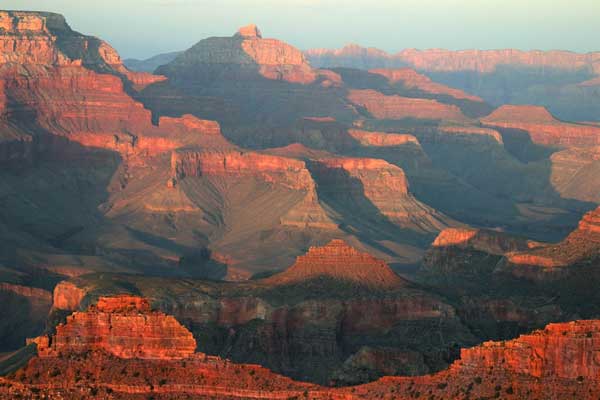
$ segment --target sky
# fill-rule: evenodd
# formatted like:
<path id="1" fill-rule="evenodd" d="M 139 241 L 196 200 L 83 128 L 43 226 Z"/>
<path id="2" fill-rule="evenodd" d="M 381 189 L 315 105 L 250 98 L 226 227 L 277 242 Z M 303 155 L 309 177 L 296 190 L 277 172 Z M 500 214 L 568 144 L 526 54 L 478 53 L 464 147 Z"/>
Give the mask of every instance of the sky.
<path id="1" fill-rule="evenodd" d="M 161 53 L 186 49 L 201 39 L 212 36 L 230 36 L 241 26 L 251 23 L 257 24 L 265 37 L 278 38 L 302 49 L 322 47 L 337 48 L 350 43 L 396 52 L 406 48 L 489 49 L 506 48 L 551 50 L 559 49 L 583 52 L 600 50 L 600 0 L 1 0 L 0 7 L 6 9 L 54 11 L 64 15 L 72 28 L 82 33 L 98 36 L 111 44 L 125 58 L 145 58 Z"/>

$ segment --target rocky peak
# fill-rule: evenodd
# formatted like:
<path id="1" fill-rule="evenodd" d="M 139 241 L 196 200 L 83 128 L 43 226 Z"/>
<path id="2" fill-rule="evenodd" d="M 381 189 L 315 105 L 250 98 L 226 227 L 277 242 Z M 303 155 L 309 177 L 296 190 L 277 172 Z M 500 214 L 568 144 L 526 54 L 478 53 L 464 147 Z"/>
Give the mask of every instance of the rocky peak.
<path id="1" fill-rule="evenodd" d="M 0 32 L 17 34 L 22 33 L 47 33 L 58 30 L 71 31 L 63 15 L 53 13 L 43 12 L 11 11 L 0 11 Z"/>
<path id="2" fill-rule="evenodd" d="M 55 335 L 49 336 L 42 336 L 30 341 L 37 344 L 38 354 L 42 357 L 54 357 L 63 353 L 84 353 L 88 351 L 100 350 L 121 358 L 168 359 L 177 359 L 189 357 L 195 352 L 196 344 L 192 334 L 173 317 L 157 311 L 152 311 L 148 299 L 127 295 L 111 297 L 100 297 L 96 305 L 91 305 L 86 312 L 76 312 L 66 318 L 66 322 L 57 326 Z"/>
<path id="3" fill-rule="evenodd" d="M 581 220 L 578 226 L 578 230 L 591 234 L 600 235 L 600 206 L 598 208 L 585 214 Z"/>
<path id="4" fill-rule="evenodd" d="M 258 27 L 254 24 L 251 24 L 240 28 L 235 35 L 236 37 L 251 38 L 262 38 L 262 36 L 261 32 Z"/>
<path id="5" fill-rule="evenodd" d="M 348 245 L 345 241 L 336 239 L 321 247 L 311 247 L 305 255 L 297 257 L 295 264 L 285 271 L 265 280 L 272 284 L 285 284 L 296 283 L 322 277 L 328 277 L 370 287 L 389 288 L 403 285 L 405 281 L 394 272 L 384 261 L 362 252 Z"/>

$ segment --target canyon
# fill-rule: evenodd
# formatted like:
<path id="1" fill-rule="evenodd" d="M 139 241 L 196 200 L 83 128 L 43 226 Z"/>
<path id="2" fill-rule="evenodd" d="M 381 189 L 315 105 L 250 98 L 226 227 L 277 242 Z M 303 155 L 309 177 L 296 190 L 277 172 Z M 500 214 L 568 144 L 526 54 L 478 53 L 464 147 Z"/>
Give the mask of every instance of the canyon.
<path id="1" fill-rule="evenodd" d="M 106 41 L 73 31 L 62 15 L 44 12 L 0 11 L 0 299 L 5 305 L 0 324 L 0 398 L 307 398 L 322 399 L 389 398 L 469 399 L 480 398 L 592 398 L 598 391 L 597 353 L 600 334 L 599 256 L 600 249 L 598 84 L 599 55 L 559 52 L 407 50 L 394 55 L 353 45 L 338 51 L 299 49 L 280 40 L 268 38 L 253 24 L 238 29 L 232 36 L 205 38 L 186 50 L 159 56 L 145 63 L 125 62 Z"/>
<path id="2" fill-rule="evenodd" d="M 99 298 L 97 308 L 92 306 L 89 311 L 69 317 L 63 329 L 57 331 L 54 340 L 66 344 L 60 353 L 46 353 L 45 341 L 39 340 L 37 345 L 40 355 L 31 359 L 26 366 L 5 378 L 0 378 L 0 393 L 6 396 L 25 396 L 32 398 L 61 395 L 70 398 L 84 395 L 88 398 L 138 398 L 147 394 L 161 398 L 186 396 L 193 398 L 216 396 L 223 398 L 276 398 L 289 399 L 301 396 L 317 399 L 357 399 L 383 395 L 399 399 L 418 398 L 423 394 L 436 399 L 465 399 L 477 396 L 528 398 L 550 393 L 558 398 L 568 394 L 583 399 L 592 398 L 598 387 L 598 367 L 595 355 L 600 328 L 597 320 L 591 320 L 549 325 L 543 329 L 506 342 L 491 342 L 461 351 L 460 359 L 443 372 L 419 377 L 386 377 L 371 383 L 350 388 L 330 388 L 293 381 L 255 365 L 233 364 L 226 360 L 187 350 L 174 358 L 163 356 L 154 358 L 128 357 L 127 350 L 137 352 L 136 342 L 123 342 L 125 356 L 91 348 L 84 352 L 72 339 L 77 339 L 71 326 L 77 324 L 77 319 L 85 317 L 91 321 L 102 319 L 102 309 L 113 312 L 112 318 L 133 321 L 145 315 L 165 319 L 173 318 L 151 312 L 142 298 L 120 296 L 112 298 Z M 164 332 L 157 338 L 164 347 L 168 333 Z M 119 331 L 108 333 L 107 339 L 118 338 Z"/>

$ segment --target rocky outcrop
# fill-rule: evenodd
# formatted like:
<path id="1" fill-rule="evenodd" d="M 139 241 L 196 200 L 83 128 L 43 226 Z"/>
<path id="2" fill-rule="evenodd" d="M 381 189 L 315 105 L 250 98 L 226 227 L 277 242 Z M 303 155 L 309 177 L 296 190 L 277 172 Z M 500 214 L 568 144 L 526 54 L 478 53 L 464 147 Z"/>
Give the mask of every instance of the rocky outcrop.
<path id="1" fill-rule="evenodd" d="M 55 288 L 53 294 L 53 303 L 52 305 L 54 309 L 70 311 L 74 311 L 78 309 L 85 295 L 85 290 L 79 287 L 75 284 L 69 281 L 61 281 Z"/>
<path id="2" fill-rule="evenodd" d="M 436 232 L 454 223 L 450 219 L 415 199 L 409 192 L 409 185 L 404 171 L 400 168 L 381 159 L 336 157 L 338 158 L 323 158 L 312 161 L 310 168 L 318 184 L 320 192 L 341 203 L 348 204 L 355 203 L 354 209 L 368 212 L 370 207 L 375 207 L 378 212 L 394 224 L 424 232 Z"/>
<path id="3" fill-rule="evenodd" d="M 210 354 L 219 355 L 241 363 L 257 363 L 283 374 L 306 381 L 328 383 L 345 362 L 363 347 L 370 346 L 372 352 L 379 354 L 387 348 L 398 352 L 399 356 L 384 364 L 386 369 L 407 370 L 407 359 L 399 354 L 409 347 L 415 358 L 421 357 L 430 371 L 442 370 L 455 355 L 451 343 L 474 344 L 476 340 L 460 322 L 455 309 L 438 297 L 418 289 L 395 273 L 382 261 L 336 240 L 327 246 L 311 249 L 288 270 L 268 278 L 237 283 L 120 276 L 118 287 L 102 278 L 98 279 L 76 278 L 77 284 L 87 290 L 86 302 L 93 302 L 100 287 L 114 292 L 134 285 L 141 288 L 140 296 L 152 298 L 152 304 L 164 313 L 174 316 L 192 331 L 198 343 L 198 350 Z M 374 363 L 369 374 L 354 373 L 354 382 L 363 382 L 384 375 L 378 368 L 384 363 Z M 414 334 L 424 330 L 437 333 L 427 339 Z M 345 379 L 350 379 L 350 370 L 346 370 Z"/>
<path id="4" fill-rule="evenodd" d="M 16 137 L 3 129 L 1 139 L 8 141 L 3 146 L 12 158 L 18 155 L 19 148 L 25 146 L 20 157 L 33 159 L 38 153 L 50 152 L 61 154 L 65 145 L 56 140 L 39 137 L 48 134 L 65 137 L 86 147 L 107 149 L 121 153 L 126 158 L 136 155 L 151 156 L 193 143 L 198 143 L 199 139 L 188 132 L 175 134 L 153 125 L 150 111 L 130 96 L 131 91 L 159 82 L 167 78 L 146 73 L 133 73 L 124 67 L 117 52 L 106 43 L 96 38 L 83 35 L 72 30 L 61 15 L 49 13 L 6 11 L 0 13 L 3 29 L 0 33 L 0 88 L 0 112 L 9 125 L 19 127 L 33 137 Z M 1 100 L 10 97 L 10 103 Z M 32 144 L 27 146 L 26 139 Z"/>
<path id="5" fill-rule="evenodd" d="M 369 399 L 374 398 L 411 399 L 418 398 L 425 394 L 439 400 L 478 398 L 517 398 L 527 400 L 546 398 L 574 398 L 586 400 L 594 399 L 600 386 L 598 378 L 599 369 L 596 357 L 600 333 L 599 320 L 590 320 L 548 325 L 545 329 L 505 342 L 488 342 L 474 348 L 462 350 L 460 359 L 447 370 L 435 374 L 415 377 L 385 377 L 369 384 L 349 387 L 331 388 L 292 381 L 255 365 L 235 364 L 217 358 L 200 355 L 187 358 L 183 361 L 122 359 L 96 352 L 79 355 L 35 358 L 15 374 L 0 380 L 0 394 L 8 396 L 53 396 L 59 392 L 63 398 L 104 398 L 108 395 L 113 398 L 125 399 L 135 395 L 149 395 L 161 397 L 208 396 L 224 398 L 250 398 L 289 399 L 303 396 L 314 399 Z M 377 364 L 377 355 L 364 348 L 362 352 L 347 367 Z M 399 354 L 394 357 L 406 360 L 416 356 Z"/>
<path id="6" fill-rule="evenodd" d="M 535 378 L 581 380 L 581 378 L 596 380 L 600 372 L 600 368 L 595 357 L 597 350 L 597 340 L 600 336 L 600 326 L 597 321 L 576 321 L 571 323 L 549 324 L 544 330 L 536 331 L 531 334 L 523 335 L 514 340 L 503 342 L 487 342 L 477 347 L 462 350 L 460 360 L 453 368 L 465 372 L 477 373 L 492 368 L 498 368 L 500 363 L 503 372 L 510 374 L 520 374 Z"/>
<path id="7" fill-rule="evenodd" d="M 101 350 L 120 358 L 176 359 L 187 358 L 195 352 L 196 343 L 191 333 L 172 317 L 159 312 L 152 311 L 147 300 L 139 297 L 123 295 L 109 298 L 102 297 L 85 312 L 76 312 L 68 317 L 65 323 L 56 326 L 56 333 L 51 336 L 42 336 L 33 340 L 37 344 L 38 354 L 42 357 L 55 357 L 61 354 L 78 353 Z"/>
<path id="8" fill-rule="evenodd" d="M 408 118 L 431 120 L 439 120 L 466 121 L 467 119 L 458 106 L 444 104 L 435 100 L 415 98 L 411 98 L 394 95 L 388 96 L 374 90 L 367 89 L 365 90 L 351 90 L 348 95 L 348 100 L 357 105 L 365 108 L 374 118 L 383 119 L 398 120 Z"/>
<path id="9" fill-rule="evenodd" d="M 395 147 L 409 144 L 420 147 L 419 141 L 414 136 L 409 134 L 391 133 L 366 131 L 357 129 L 349 129 L 348 134 L 359 142 L 362 146 L 373 147 Z"/>
<path id="10" fill-rule="evenodd" d="M 393 69 L 409 67 L 427 75 L 437 82 L 450 86 L 481 97 L 487 102 L 496 106 L 504 104 L 534 104 L 547 107 L 561 119 L 575 121 L 596 120 L 600 107 L 600 98 L 596 92 L 600 74 L 600 52 L 582 54 L 566 51 L 522 51 L 513 49 L 493 50 L 463 50 L 453 51 L 441 49 L 431 49 L 425 50 L 407 49 L 395 54 L 389 54 L 380 50 L 352 45 L 339 50 L 316 49 L 304 52 L 313 66 L 321 68 L 343 67 L 370 70 L 378 68 L 388 68 Z"/>
<path id="11" fill-rule="evenodd" d="M 520 106 L 506 105 L 499 108 L 487 117 L 481 119 L 482 123 L 496 128 L 523 131 L 523 134 L 528 134 L 534 143 L 545 145 L 566 147 L 573 146 L 594 146 L 600 144 L 600 128 L 591 125 L 567 123 L 556 120 L 544 107 L 528 106 Z"/>
<path id="12" fill-rule="evenodd" d="M 500 232 L 490 230 L 458 228 L 448 228 L 441 232 L 434 241 L 432 245 L 435 248 L 450 247 L 469 248 L 497 255 L 502 255 L 509 252 L 529 249 L 538 246 L 539 243 L 516 237 Z"/>
<path id="13" fill-rule="evenodd" d="M 254 177 L 273 184 L 280 184 L 291 189 L 313 191 L 314 183 L 304 162 L 297 160 L 252 152 L 235 151 L 197 151 L 181 150 L 172 153 L 171 162 L 171 168 L 173 176 L 179 179 L 189 176 Z"/>
<path id="14" fill-rule="evenodd" d="M 578 227 L 562 241 L 556 244 L 543 246 L 526 251 L 518 251 L 507 254 L 497 268 L 498 272 L 511 274 L 516 277 L 539 281 L 556 280 L 568 275 L 573 269 L 577 269 L 578 264 L 597 258 L 600 253 L 600 207 L 585 214 L 579 223 Z"/>
<path id="15" fill-rule="evenodd" d="M 323 277 L 330 277 L 337 280 L 346 281 L 359 285 L 373 287 L 388 288 L 402 286 L 406 282 L 392 271 L 390 267 L 383 261 L 375 258 L 367 253 L 362 253 L 340 240 L 334 240 L 322 247 L 311 247 L 305 255 L 299 256 L 294 264 L 289 269 L 265 280 L 268 285 L 278 285 L 291 284 Z"/>
<path id="16" fill-rule="evenodd" d="M 442 95 L 451 97 L 455 99 L 467 100 L 477 102 L 483 102 L 482 98 L 468 94 L 461 90 L 452 88 L 432 81 L 430 78 L 413 70 L 408 68 L 402 69 L 373 69 L 368 71 L 371 73 L 383 76 L 392 84 L 400 84 L 406 89 L 417 90 L 432 95 Z"/>
<path id="17" fill-rule="evenodd" d="M 470 280 L 489 279 L 503 256 L 522 251 L 528 251 L 544 245 L 543 244 L 503 233 L 489 230 L 468 228 L 451 228 L 442 230 L 425 254 L 421 263 L 420 272 L 421 278 L 431 283 L 437 284 L 444 283 L 442 287 L 453 287 L 452 282 L 458 282 L 462 285 L 467 284 Z"/>
<path id="18" fill-rule="evenodd" d="M 446 138 L 454 136 L 458 136 L 463 139 L 468 138 L 475 140 L 483 138 L 490 138 L 498 144 L 502 145 L 504 142 L 501 134 L 497 130 L 475 126 L 460 125 L 442 125 L 436 128 L 438 133 Z"/>
<path id="19" fill-rule="evenodd" d="M 259 29 L 253 24 L 240 29 L 233 37 L 216 37 L 202 40 L 188 50 L 178 56 L 170 63 L 157 69 L 157 73 L 164 75 L 174 80 L 188 79 L 192 77 L 196 80 L 209 81 L 214 78 L 241 80 L 262 78 L 272 80 L 279 80 L 292 83 L 307 84 L 315 82 L 318 75 L 309 65 L 301 51 L 285 43 L 275 39 L 263 39 Z"/>

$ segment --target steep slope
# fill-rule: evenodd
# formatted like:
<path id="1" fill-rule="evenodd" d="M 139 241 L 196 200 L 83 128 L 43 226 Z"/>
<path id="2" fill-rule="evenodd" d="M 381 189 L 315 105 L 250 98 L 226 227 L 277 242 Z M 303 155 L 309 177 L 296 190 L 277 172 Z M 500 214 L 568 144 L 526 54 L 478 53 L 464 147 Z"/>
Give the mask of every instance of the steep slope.
<path id="1" fill-rule="evenodd" d="M 455 309 L 436 296 L 421 290 L 397 275 L 382 261 L 336 240 L 325 247 L 311 249 L 287 270 L 268 278 L 235 283 L 110 275 L 80 277 L 56 287 L 55 294 L 56 299 L 79 299 L 79 302 L 65 301 L 61 303 L 62 311 L 57 308 L 55 313 L 85 308 L 87 304 L 93 303 L 100 293 L 137 293 L 151 300 L 158 309 L 173 315 L 191 330 L 197 340 L 200 351 L 241 362 L 257 363 L 294 378 L 324 383 L 335 380 L 341 383 L 358 383 L 373 380 L 390 370 L 409 374 L 444 369 L 455 355 L 454 343 L 473 344 L 476 340 L 457 319 Z M 393 351 L 396 357 L 384 363 L 370 363 L 371 357 L 386 351 Z M 415 333 L 428 329 L 436 334 L 424 337 Z"/>
<path id="2" fill-rule="evenodd" d="M 376 259 L 367 253 L 361 253 L 341 240 L 334 240 L 322 247 L 311 247 L 305 255 L 299 256 L 291 267 L 280 273 L 266 279 L 265 283 L 275 285 L 291 284 L 321 277 L 330 277 L 335 279 L 378 288 L 393 288 L 406 283 L 397 275 L 381 260 Z"/>
<path id="3" fill-rule="evenodd" d="M 550 324 L 546 328 L 507 342 L 488 342 L 483 345 L 461 351 L 461 358 L 447 370 L 436 374 L 417 377 L 385 377 L 373 383 L 345 388 L 327 388 L 311 384 L 296 382 L 254 365 L 230 363 L 216 357 L 186 353 L 182 360 L 123 358 L 100 351 L 79 352 L 77 347 L 65 346 L 63 353 L 35 357 L 24 367 L 5 378 L 0 378 L 0 392 L 3 396 L 35 398 L 54 397 L 59 394 L 63 398 L 105 398 L 132 399 L 150 395 L 156 398 L 188 397 L 193 398 L 215 397 L 236 399 L 267 398 L 291 399 L 303 396 L 316 399 L 361 399 L 383 397 L 398 399 L 418 398 L 424 393 L 438 400 L 479 397 L 533 399 L 546 397 L 592 399 L 599 387 L 598 370 L 594 356 L 598 349 L 597 340 L 600 330 L 597 319 L 560 324 Z M 114 318 L 127 318 L 127 314 L 116 312 Z M 125 350 L 136 350 L 131 344 L 125 342 Z M 65 342 L 75 338 L 64 333 Z"/>
<path id="4" fill-rule="evenodd" d="M 535 280 L 558 279 L 575 270 L 577 264 L 588 262 L 594 263 L 600 251 L 600 207 L 584 215 L 577 228 L 562 241 L 554 245 L 550 245 L 527 251 L 509 253 L 498 267 L 498 271 L 509 273 L 515 276 Z"/>
<path id="5" fill-rule="evenodd" d="M 546 107 L 562 119 L 571 120 L 597 120 L 600 102 L 597 92 L 598 76 L 600 72 L 600 53 L 579 54 L 566 51 L 523 51 L 511 49 L 497 50 L 468 50 L 454 51 L 439 49 L 421 50 L 407 49 L 395 54 L 391 54 L 372 48 L 363 48 L 357 45 L 350 45 L 338 50 L 317 49 L 304 52 L 313 66 L 321 68 L 329 68 L 342 67 L 369 70 L 379 68 L 400 68 L 409 67 L 426 74 L 436 81 L 478 96 L 497 106 L 504 104 L 534 104 Z"/>
<path id="6" fill-rule="evenodd" d="M 507 129 L 519 131 L 529 135 L 532 142 L 543 145 L 567 147 L 572 146 L 597 146 L 600 142 L 600 129 L 591 125 L 581 124 L 565 123 L 557 120 L 543 107 L 505 105 L 499 108 L 489 115 L 481 120 L 484 124 L 497 128 Z"/>
<path id="7" fill-rule="evenodd" d="M 425 233 L 436 232 L 450 224 L 456 224 L 452 220 L 416 200 L 409 192 L 408 181 L 402 169 L 383 160 L 359 158 L 339 158 L 320 158 L 311 162 L 311 169 L 319 186 L 319 192 L 325 201 L 329 201 L 337 209 L 347 208 L 348 214 L 351 210 L 358 215 L 363 212 L 368 213 L 370 208 L 375 208 L 376 212 L 391 222 L 403 228 Z"/>

